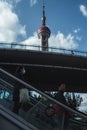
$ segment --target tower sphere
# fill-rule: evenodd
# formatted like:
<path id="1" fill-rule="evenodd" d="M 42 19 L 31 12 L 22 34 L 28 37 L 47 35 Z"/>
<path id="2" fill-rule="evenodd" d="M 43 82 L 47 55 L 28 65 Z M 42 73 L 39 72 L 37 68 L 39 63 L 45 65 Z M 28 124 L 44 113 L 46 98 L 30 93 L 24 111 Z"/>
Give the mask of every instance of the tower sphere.
<path id="1" fill-rule="evenodd" d="M 38 28 L 38 37 L 40 38 L 41 33 L 43 36 L 48 36 L 49 39 L 51 33 L 50 29 L 46 26 L 42 26 Z"/>

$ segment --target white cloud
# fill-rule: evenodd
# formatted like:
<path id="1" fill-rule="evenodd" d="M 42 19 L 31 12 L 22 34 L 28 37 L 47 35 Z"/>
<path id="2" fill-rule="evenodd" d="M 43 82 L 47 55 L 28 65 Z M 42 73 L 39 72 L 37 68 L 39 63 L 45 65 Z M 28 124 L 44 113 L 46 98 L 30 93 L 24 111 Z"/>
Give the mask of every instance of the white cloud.
<path id="1" fill-rule="evenodd" d="M 78 28 L 74 30 L 74 33 L 78 33 L 80 30 L 80 28 Z"/>
<path id="2" fill-rule="evenodd" d="M 50 39 L 49 40 L 49 47 L 61 48 L 70 49 L 74 49 L 78 47 L 78 44 L 75 42 L 74 37 L 75 36 L 73 36 L 70 34 L 69 34 L 65 37 L 63 33 L 59 32 L 55 35 L 51 35 Z M 40 39 L 38 39 L 37 34 L 38 33 L 33 33 L 35 34 L 27 39 L 28 40 L 23 41 L 23 43 L 25 43 L 27 45 L 40 45 Z"/>
<path id="3" fill-rule="evenodd" d="M 26 36 L 26 31 L 25 26 L 23 26 L 21 25 L 18 17 L 17 14 L 16 15 L 14 11 L 13 13 L 13 5 L 8 3 L 9 2 L 12 0 L 2 0 L 2 1 L 0 0 L 0 41 L 13 42 L 18 41 L 19 36 L 23 36 L 22 37 Z M 52 34 L 49 40 L 49 47 L 61 48 L 70 49 L 74 49 L 78 47 L 78 45 L 75 40 L 75 37 L 73 35 L 69 34 L 66 37 L 63 33 L 59 32 L 56 35 Z M 40 39 L 38 39 L 37 34 L 38 33 L 34 33 L 33 36 L 29 37 L 29 38 L 22 42 L 23 43 L 27 45 L 40 45 L 41 43 L 40 44 Z M 32 0 L 31 3 L 33 6 L 36 2 L 37 4 L 37 0 Z M 17 0 L 14 2 L 19 2 L 22 0 Z M 78 30 L 79 32 L 79 29 Z"/>
<path id="4" fill-rule="evenodd" d="M 53 35 L 51 36 L 49 41 L 50 45 L 49 46 L 61 48 L 70 49 L 74 49 L 78 47 L 78 45 L 75 41 L 74 38 L 75 37 L 70 34 L 66 35 L 68 36 L 64 36 L 64 34 L 59 31 L 58 32 L 56 35 Z"/>
<path id="5" fill-rule="evenodd" d="M 81 41 L 82 39 L 82 37 L 78 36 L 76 36 L 76 40 Z"/>
<path id="6" fill-rule="evenodd" d="M 25 26 L 23 26 L 21 25 L 17 15 L 16 15 L 14 11 L 13 13 L 13 6 L 10 4 L 6 2 L 1 2 L 0 0 L 0 41 L 12 42 L 17 40 L 18 38 L 18 36 L 24 36 L 22 37 L 26 36 L 26 33 Z"/>
<path id="7" fill-rule="evenodd" d="M 30 5 L 31 7 L 37 3 L 39 1 L 37 0 L 30 0 Z"/>
<path id="8" fill-rule="evenodd" d="M 75 39 L 79 41 L 81 41 L 82 37 L 81 39 L 81 36 L 78 36 L 79 31 L 80 33 L 80 28 L 78 28 L 73 31 L 75 35 Z"/>
<path id="9" fill-rule="evenodd" d="M 20 0 L 0 0 L 0 2 L 6 2 L 10 4 L 14 4 L 15 3 L 16 4 L 22 1 Z"/>
<path id="10" fill-rule="evenodd" d="M 33 35 L 33 36 L 30 37 L 24 41 L 22 42 L 25 43 L 27 45 L 40 45 L 40 41 L 37 36 L 37 35 L 36 31 Z"/>
<path id="11" fill-rule="evenodd" d="M 33 36 L 30 37 L 24 41 L 21 42 L 22 44 L 27 45 L 27 49 L 34 49 L 34 47 L 31 46 L 40 46 L 40 41 L 37 36 L 37 35 L 36 31 L 33 35 Z M 36 50 L 38 50 L 38 47 L 35 47 L 35 51 Z M 29 45 L 29 46 L 28 47 L 28 45 Z"/>
<path id="12" fill-rule="evenodd" d="M 13 0 L 17 3 L 18 3 L 22 0 Z"/>
<path id="13" fill-rule="evenodd" d="M 87 17 L 87 7 L 83 6 L 85 5 L 80 5 L 80 11 L 81 11 L 83 15 Z"/>
<path id="14" fill-rule="evenodd" d="M 13 6 L 18 3 L 22 1 L 22 0 L 0 0 L 2 2 L 6 2 L 13 5 Z M 38 0 L 28 0 L 30 1 L 30 5 L 31 7 L 35 5 L 36 3 L 37 5 Z M 24 0 L 25 1 L 27 0 Z"/>

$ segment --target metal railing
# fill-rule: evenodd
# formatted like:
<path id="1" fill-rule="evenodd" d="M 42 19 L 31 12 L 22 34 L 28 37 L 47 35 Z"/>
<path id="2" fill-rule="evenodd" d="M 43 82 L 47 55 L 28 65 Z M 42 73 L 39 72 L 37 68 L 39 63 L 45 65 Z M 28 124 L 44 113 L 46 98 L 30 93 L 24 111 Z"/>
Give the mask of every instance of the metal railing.
<path id="1" fill-rule="evenodd" d="M 48 47 L 48 49 L 46 49 L 43 51 L 41 46 L 39 45 L 27 45 L 23 43 L 15 43 L 17 42 L 7 43 L 4 42 L 0 43 L 0 49 L 15 49 L 24 50 L 28 50 L 41 51 L 51 53 L 59 53 L 73 55 L 77 56 L 75 55 L 80 56 L 85 56 L 86 57 L 87 56 L 87 52 L 86 51 L 74 50 L 70 49 L 58 48 L 52 47 Z"/>

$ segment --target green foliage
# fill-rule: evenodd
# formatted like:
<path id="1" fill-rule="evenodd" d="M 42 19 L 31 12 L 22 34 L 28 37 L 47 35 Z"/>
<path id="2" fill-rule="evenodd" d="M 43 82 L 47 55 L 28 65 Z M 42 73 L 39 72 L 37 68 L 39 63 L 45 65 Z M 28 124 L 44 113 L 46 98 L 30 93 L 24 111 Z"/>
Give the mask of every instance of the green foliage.
<path id="1" fill-rule="evenodd" d="M 81 103 L 83 100 L 81 96 L 79 95 L 81 94 L 70 93 L 68 91 L 65 95 L 67 101 L 70 107 L 78 109 L 78 108 L 81 104 Z"/>

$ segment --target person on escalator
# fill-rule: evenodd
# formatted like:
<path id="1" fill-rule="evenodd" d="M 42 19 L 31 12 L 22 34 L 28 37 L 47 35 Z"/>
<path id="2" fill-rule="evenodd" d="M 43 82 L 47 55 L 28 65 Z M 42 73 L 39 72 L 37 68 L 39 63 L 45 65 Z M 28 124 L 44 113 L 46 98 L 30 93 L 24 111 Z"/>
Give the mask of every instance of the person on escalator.
<path id="1" fill-rule="evenodd" d="M 58 87 L 58 91 L 55 95 L 55 99 L 62 103 L 62 104 L 67 105 L 68 105 L 64 95 L 64 93 L 66 89 L 66 84 L 64 83 L 59 83 Z"/>
<path id="2" fill-rule="evenodd" d="M 54 104 L 53 106 L 55 110 L 55 114 L 57 115 L 58 119 L 58 120 L 60 123 L 59 122 L 59 126 L 62 130 L 61 126 L 62 128 L 63 126 L 64 130 L 67 130 L 68 120 L 67 110 L 65 109 L 61 106 L 57 104 Z M 68 104 L 65 98 L 64 93 L 66 89 L 66 84 L 62 82 L 63 83 L 59 83 L 58 88 L 58 92 L 56 93 L 54 98 L 60 102 L 61 103 L 68 106 Z"/>
<path id="3" fill-rule="evenodd" d="M 16 80 L 14 84 L 13 95 L 13 102 L 14 102 L 12 111 L 17 114 L 19 113 L 20 103 L 20 89 L 24 88 L 24 85 L 23 85 L 17 81 Z M 20 79 L 23 80 L 24 80 L 25 69 L 22 65 L 20 68 L 19 66 L 16 70 L 15 76 Z"/>

